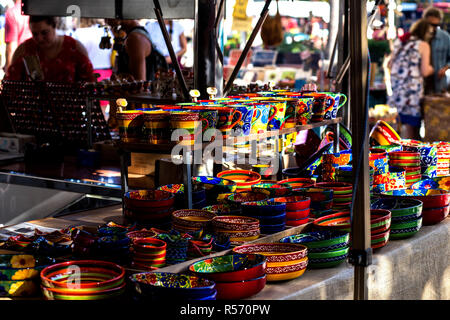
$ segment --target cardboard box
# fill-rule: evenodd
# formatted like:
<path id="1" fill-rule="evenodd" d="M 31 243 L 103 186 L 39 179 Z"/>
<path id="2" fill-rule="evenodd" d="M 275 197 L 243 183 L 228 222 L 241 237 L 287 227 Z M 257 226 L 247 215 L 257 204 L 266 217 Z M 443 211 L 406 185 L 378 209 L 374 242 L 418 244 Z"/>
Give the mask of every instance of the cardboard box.
<path id="1" fill-rule="evenodd" d="M 35 142 L 35 137 L 31 135 L 17 134 L 12 133 L 0 132 L 0 151 L 15 153 L 25 153 L 25 143 L 31 143 Z"/>

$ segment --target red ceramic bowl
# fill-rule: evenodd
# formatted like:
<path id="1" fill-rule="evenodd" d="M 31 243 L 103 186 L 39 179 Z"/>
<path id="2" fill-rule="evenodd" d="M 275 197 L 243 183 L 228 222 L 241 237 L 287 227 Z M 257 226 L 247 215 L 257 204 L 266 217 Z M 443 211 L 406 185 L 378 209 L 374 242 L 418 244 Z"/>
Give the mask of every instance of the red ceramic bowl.
<path id="1" fill-rule="evenodd" d="M 273 201 L 282 203 L 286 203 L 286 211 L 297 211 L 307 209 L 311 206 L 310 205 L 311 200 L 309 197 L 301 196 L 291 196 L 287 197 L 282 197 L 274 198 Z"/>
<path id="2" fill-rule="evenodd" d="M 404 167 L 400 169 L 407 171 L 406 172 L 407 174 L 411 172 L 417 172 L 417 174 L 420 174 L 421 170 L 421 167 L 419 166 L 415 167 Z"/>
<path id="3" fill-rule="evenodd" d="M 420 160 L 421 158 L 421 157 L 420 153 L 416 152 L 402 151 L 392 151 L 394 152 L 389 152 L 388 155 L 390 160 L 401 160 L 416 159 Z"/>
<path id="4" fill-rule="evenodd" d="M 383 149 L 370 148 L 369 159 L 371 160 L 382 159 L 386 157 L 387 156 L 387 152 Z"/>
<path id="5" fill-rule="evenodd" d="M 416 167 L 420 165 L 420 160 L 389 160 L 389 165 L 399 167 Z"/>
<path id="6" fill-rule="evenodd" d="M 286 220 L 286 225 L 289 226 L 298 226 L 306 224 L 309 222 L 309 217 L 307 217 L 307 218 L 295 220 Z"/>
<path id="7" fill-rule="evenodd" d="M 371 219 L 371 233 L 372 235 L 380 233 L 390 229 L 391 221 L 391 211 L 382 209 L 372 209 L 371 211 L 370 209 Z"/>
<path id="8" fill-rule="evenodd" d="M 450 204 L 445 207 L 433 209 L 424 209 L 422 212 L 422 216 L 423 220 L 422 221 L 423 225 L 431 225 L 436 224 L 442 221 L 448 216 L 450 208 Z"/>
<path id="9" fill-rule="evenodd" d="M 291 185 L 293 189 L 298 188 L 302 188 L 314 186 L 315 182 L 314 180 L 307 178 L 289 178 L 291 179 L 287 179 L 279 181 L 278 184 L 289 184 Z"/>
<path id="10" fill-rule="evenodd" d="M 165 259 L 167 251 L 165 250 L 158 253 L 148 253 L 135 250 L 133 252 L 133 258 L 143 260 L 158 260 Z"/>
<path id="11" fill-rule="evenodd" d="M 296 220 L 308 218 L 310 213 L 310 208 L 305 209 L 296 211 L 286 211 L 286 219 L 289 220 Z"/>
<path id="12" fill-rule="evenodd" d="M 123 198 L 125 206 L 131 209 L 136 209 L 170 207 L 174 205 L 175 199 L 175 195 L 171 193 L 165 191 L 157 190 L 135 190 L 137 191 L 126 192 Z"/>
<path id="13" fill-rule="evenodd" d="M 241 255 L 230 255 L 214 257 L 201 260 L 195 262 L 189 266 L 189 272 L 199 277 L 206 278 L 211 280 L 217 283 L 222 282 L 235 282 L 248 280 L 258 278 L 266 274 L 267 263 L 267 259 L 264 255 L 250 254 L 245 254 Z"/>
<path id="14" fill-rule="evenodd" d="M 302 259 L 307 256 L 307 247 L 299 244 L 277 243 L 260 243 L 258 244 L 252 244 L 244 245 L 233 248 L 233 252 L 245 254 L 253 253 L 256 254 L 262 254 L 267 256 L 267 263 L 276 262 L 285 262 Z"/>
<path id="15" fill-rule="evenodd" d="M 162 240 L 154 238 L 143 238 L 141 239 L 135 239 L 133 242 L 133 247 L 145 252 L 150 253 L 158 253 L 167 249 L 167 243 Z"/>
<path id="16" fill-rule="evenodd" d="M 251 230 L 258 229 L 260 224 L 258 219 L 250 217 L 236 216 L 215 216 L 212 221 L 212 226 L 218 229 L 234 231 L 247 231 Z"/>
<path id="17" fill-rule="evenodd" d="M 371 248 L 374 249 L 380 248 L 385 246 L 389 240 L 390 232 L 390 230 L 386 230 L 386 231 L 380 233 L 374 234 L 371 235 Z"/>
<path id="18" fill-rule="evenodd" d="M 254 295 L 258 293 L 265 287 L 266 283 L 266 275 L 261 276 L 261 277 L 248 280 L 239 281 L 233 282 L 217 282 L 215 287 L 217 291 L 217 295 L 216 299 L 221 300 L 237 300 L 247 298 Z"/>

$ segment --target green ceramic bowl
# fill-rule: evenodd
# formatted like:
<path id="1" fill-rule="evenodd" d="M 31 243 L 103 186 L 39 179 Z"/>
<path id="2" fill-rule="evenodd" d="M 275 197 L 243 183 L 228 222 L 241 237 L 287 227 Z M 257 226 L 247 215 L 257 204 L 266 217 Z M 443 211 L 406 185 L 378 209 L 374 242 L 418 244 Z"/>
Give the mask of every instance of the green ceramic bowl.
<path id="1" fill-rule="evenodd" d="M 420 219 L 415 219 L 397 223 L 393 223 L 391 226 L 391 230 L 399 230 L 404 229 L 415 228 L 420 225 L 422 224 L 422 217 L 418 218 Z"/>
<path id="2" fill-rule="evenodd" d="M 422 218 L 420 218 L 417 226 L 412 228 L 402 229 L 391 229 L 390 236 L 390 237 L 392 240 L 403 239 L 408 238 L 413 236 L 421 229 L 422 225 Z"/>
<path id="3" fill-rule="evenodd" d="M 348 253 L 349 249 L 348 245 L 347 247 L 342 248 L 334 250 L 332 250 L 324 252 L 320 252 L 316 253 L 308 252 L 308 258 L 311 259 L 323 259 L 332 258 L 344 255 Z"/>
<path id="4" fill-rule="evenodd" d="M 392 218 L 405 216 L 416 215 L 420 216 L 423 208 L 423 202 L 419 200 L 415 199 L 397 199 L 379 198 L 381 199 L 376 199 L 372 201 L 371 205 L 371 209 L 383 209 L 391 211 Z"/>
<path id="5" fill-rule="evenodd" d="M 310 253 L 330 251 L 330 250 L 334 250 L 348 246 L 350 236 L 348 232 L 333 231 L 325 230 L 321 230 L 323 231 L 318 231 L 293 235 L 282 238 L 279 242 L 288 243 L 297 243 L 305 245 Z"/>

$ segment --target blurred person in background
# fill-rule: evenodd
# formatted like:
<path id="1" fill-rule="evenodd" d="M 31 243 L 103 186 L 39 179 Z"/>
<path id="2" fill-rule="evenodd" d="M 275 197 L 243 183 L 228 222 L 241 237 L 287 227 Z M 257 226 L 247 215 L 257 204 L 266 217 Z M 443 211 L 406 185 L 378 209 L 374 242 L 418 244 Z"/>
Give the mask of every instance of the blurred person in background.
<path id="1" fill-rule="evenodd" d="M 6 57 L 4 69 L 6 71 L 11 64 L 14 53 L 18 46 L 26 40 L 32 37 L 32 35 L 29 26 L 29 16 L 25 15 L 22 15 L 21 8 L 21 0 L 15 0 L 14 6 L 6 10 L 5 17 L 5 42 L 6 44 L 5 59 Z"/>
<path id="2" fill-rule="evenodd" d="M 422 19 L 413 24 L 409 32 L 395 40 L 394 47 L 389 65 L 391 70 L 390 74 L 392 90 L 392 95 L 388 97 L 388 104 L 392 107 L 396 107 L 398 113 L 400 126 L 400 135 L 405 139 L 411 139 L 420 140 L 420 131 L 422 116 L 421 105 L 424 94 L 423 78 L 433 74 L 434 70 L 431 64 L 431 50 L 428 42 L 432 36 L 433 28 L 426 20 Z"/>
<path id="3" fill-rule="evenodd" d="M 56 32 L 56 21 L 55 17 L 43 16 L 31 16 L 29 22 L 32 38 L 27 40 L 17 47 L 10 66 L 7 71 L 5 79 L 10 80 L 28 80 L 30 76 L 29 73 L 33 74 L 32 70 L 28 70 L 24 62 L 28 57 L 37 59 L 44 81 L 57 82 L 66 82 L 71 83 L 81 81 L 94 81 L 93 68 L 87 52 L 83 45 L 80 42 L 69 36 L 58 35 Z"/>
<path id="4" fill-rule="evenodd" d="M 171 20 L 164 20 L 166 28 L 170 37 L 172 46 L 181 68 L 181 60 L 182 56 L 186 53 L 187 49 L 187 40 L 184 33 L 184 28 L 179 22 Z M 145 27 L 148 32 L 149 32 L 151 40 L 156 50 L 157 50 L 165 57 L 166 61 L 171 69 L 175 68 L 172 63 L 171 58 L 160 27 L 158 21 L 153 22 L 148 22 Z"/>
<path id="5" fill-rule="evenodd" d="M 72 32 L 72 37 L 81 42 L 86 49 L 89 57 L 93 65 L 94 70 L 99 76 L 97 80 L 99 81 L 110 78 L 112 74 L 111 58 L 112 48 L 100 48 L 100 43 L 105 36 L 105 31 L 103 27 L 104 23 L 103 19 L 81 18 L 79 23 L 79 27 Z"/>
<path id="6" fill-rule="evenodd" d="M 431 50 L 432 64 L 435 70 L 430 82 L 430 84 L 427 88 L 427 93 L 441 93 L 448 90 L 446 72 L 450 67 L 450 37 L 449 33 L 441 28 L 440 26 L 443 20 L 443 13 L 440 9 L 433 7 L 429 7 L 424 12 L 423 17 L 433 27 L 433 34 L 431 42 Z"/>

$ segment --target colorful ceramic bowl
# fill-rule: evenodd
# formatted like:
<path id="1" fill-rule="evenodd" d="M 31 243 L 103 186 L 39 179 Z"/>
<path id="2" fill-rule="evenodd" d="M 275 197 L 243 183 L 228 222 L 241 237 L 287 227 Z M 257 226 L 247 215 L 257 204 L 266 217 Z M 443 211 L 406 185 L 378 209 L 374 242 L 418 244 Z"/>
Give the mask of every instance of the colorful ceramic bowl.
<path id="1" fill-rule="evenodd" d="M 328 189 L 332 189 L 333 191 L 333 195 L 351 194 L 352 192 L 353 185 L 349 183 L 335 182 L 318 182 L 320 183 L 316 183 L 316 187 L 321 188 Z"/>
<path id="2" fill-rule="evenodd" d="M 135 286 L 135 289 L 138 294 L 150 297 L 156 300 L 169 299 L 176 299 L 185 300 L 189 299 L 196 300 L 208 297 L 215 293 L 215 283 L 210 280 L 191 275 L 163 272 L 147 272 L 134 274 L 129 278 Z"/>
<path id="3" fill-rule="evenodd" d="M 291 185 L 292 189 L 303 188 L 310 187 L 314 186 L 315 182 L 315 181 L 309 178 L 291 178 L 289 179 L 285 179 L 278 182 L 280 184 L 287 184 Z"/>
<path id="4" fill-rule="evenodd" d="M 135 191 L 126 192 L 123 198 L 125 206 L 130 209 L 137 209 L 160 208 L 169 208 L 173 206 L 175 199 L 174 194 L 167 192 L 159 190 L 139 190 Z"/>
<path id="5" fill-rule="evenodd" d="M 281 263 L 295 261 L 305 258 L 307 255 L 307 247 L 299 244 L 279 243 L 261 243 L 259 244 L 249 244 L 233 248 L 233 252 L 243 254 L 261 254 L 267 257 L 267 267 L 272 266 L 276 263 Z"/>
<path id="6" fill-rule="evenodd" d="M 419 152 L 403 151 L 394 151 L 388 153 L 389 160 L 420 160 L 421 157 Z"/>
<path id="7" fill-rule="evenodd" d="M 244 299 L 252 296 L 258 293 L 266 286 L 267 277 L 265 274 L 259 277 L 247 280 L 236 281 L 230 282 L 216 282 L 217 295 L 217 299 L 222 300 L 235 300 Z"/>
<path id="8" fill-rule="evenodd" d="M 310 213 L 310 208 L 305 209 L 296 211 L 286 211 L 286 220 L 297 220 L 306 219 L 309 217 Z"/>
<path id="9" fill-rule="evenodd" d="M 258 229 L 254 229 L 246 231 L 239 231 L 219 230 L 215 230 L 214 233 L 217 237 L 225 237 L 229 239 L 233 244 L 239 242 L 245 242 L 254 240 L 258 239 L 261 233 L 259 227 Z"/>
<path id="10" fill-rule="evenodd" d="M 55 263 L 55 259 L 43 256 L 37 256 L 26 254 L 0 254 L 0 281 L 10 281 L 29 280 L 39 278 L 40 273 L 42 269 L 46 267 Z"/>
<path id="11" fill-rule="evenodd" d="M 423 210 L 433 208 L 439 208 L 444 207 L 448 205 L 450 200 L 450 192 L 445 190 L 421 189 L 406 189 L 404 190 L 398 190 L 388 191 L 380 194 L 381 197 L 394 198 L 404 197 L 408 197 L 419 200 L 423 202 Z"/>
<path id="12" fill-rule="evenodd" d="M 300 277 L 305 271 L 307 267 L 308 263 L 308 256 L 300 260 L 289 262 L 291 263 L 270 267 L 268 266 L 266 270 L 267 277 L 267 281 L 280 281 L 291 280 Z"/>
<path id="13" fill-rule="evenodd" d="M 126 234 L 127 237 L 132 241 L 137 239 L 148 238 L 154 237 L 156 234 L 154 231 L 150 230 L 143 229 L 143 230 L 132 231 L 127 233 Z"/>
<path id="14" fill-rule="evenodd" d="M 259 228 L 260 223 L 258 219 L 250 217 L 236 216 L 217 216 L 213 218 L 212 223 L 214 229 L 224 230 L 237 231 L 247 231 L 256 229 L 260 229 Z"/>
<path id="15" fill-rule="evenodd" d="M 257 254 L 231 254 L 222 256 L 214 257 L 201 260 L 194 263 L 189 266 L 189 271 L 199 277 L 209 279 L 217 283 L 222 282 L 232 282 L 243 281 L 258 278 L 265 275 L 267 264 L 267 259 L 265 256 Z"/>
<path id="16" fill-rule="evenodd" d="M 411 189 L 441 189 L 443 190 L 450 191 L 450 177 L 442 176 L 443 177 L 438 177 L 430 179 L 425 179 L 418 182 L 410 186 Z"/>
<path id="17" fill-rule="evenodd" d="M 400 218 L 405 216 L 409 216 L 413 215 L 417 217 L 422 215 L 423 202 L 419 200 L 406 198 L 382 198 L 376 199 L 371 203 L 371 209 L 379 209 L 390 210 L 392 217 L 392 223 L 396 218 Z"/>
<path id="18" fill-rule="evenodd" d="M 370 210 L 371 218 L 371 233 L 373 234 L 377 234 L 384 231 L 389 230 L 391 223 L 391 213 L 389 210 L 379 209 L 372 209 Z"/>
<path id="19" fill-rule="evenodd" d="M 240 192 L 250 190 L 252 185 L 259 183 L 261 180 L 261 175 L 255 172 L 246 170 L 228 170 L 217 173 L 217 177 L 222 178 L 234 181 L 237 185 L 237 191 Z"/>
<path id="20" fill-rule="evenodd" d="M 126 282 L 123 282 L 120 286 L 102 290 L 86 292 L 80 292 L 73 290 L 57 288 L 49 288 L 41 286 L 42 293 L 47 300 L 99 300 L 110 299 L 119 297 L 125 293 Z"/>
<path id="21" fill-rule="evenodd" d="M 343 248 L 348 246 L 350 237 L 348 232 L 335 231 L 327 230 L 318 231 L 298 234 L 282 238 L 279 242 L 286 243 L 296 243 L 305 245 L 308 249 L 308 256 L 311 253 L 326 252 L 332 250 Z"/>
<path id="22" fill-rule="evenodd" d="M 322 252 L 310 252 L 308 253 L 309 263 L 308 267 L 315 268 L 313 267 L 318 267 L 317 265 L 322 263 L 327 262 L 331 259 L 329 258 L 335 258 L 339 257 L 342 259 L 338 259 L 342 262 L 348 255 L 349 248 L 348 246 L 344 246 L 344 247 L 336 249 L 334 249 Z M 311 266 L 311 261 L 313 261 L 312 265 Z"/>
<path id="23" fill-rule="evenodd" d="M 373 249 L 377 249 L 383 247 L 388 243 L 390 235 L 390 229 L 384 231 L 379 233 L 371 234 L 371 248 Z"/>
<path id="24" fill-rule="evenodd" d="M 287 197 L 280 197 L 272 199 L 271 200 L 275 202 L 284 203 L 286 204 L 286 211 L 298 211 L 302 210 L 309 209 L 311 201 L 312 200 L 308 197 L 302 196 L 291 196 Z"/>
<path id="25" fill-rule="evenodd" d="M 193 183 L 201 186 L 207 190 L 207 192 L 214 192 L 219 194 L 222 193 L 231 193 L 236 191 L 237 186 L 236 182 L 228 179 L 221 178 L 209 176 L 197 176 L 192 178 Z"/>
<path id="26" fill-rule="evenodd" d="M 433 225 L 438 223 L 442 221 L 447 217 L 449 213 L 450 205 L 447 205 L 447 206 L 439 208 L 428 209 L 424 209 L 422 213 L 423 221 L 423 225 Z"/>
<path id="27" fill-rule="evenodd" d="M 334 192 L 333 189 L 322 188 L 318 188 L 315 187 L 311 188 L 301 188 L 293 190 L 295 195 L 302 195 L 310 198 L 312 203 L 314 202 L 329 201 L 333 199 Z"/>
<path id="28" fill-rule="evenodd" d="M 276 197 L 288 196 L 292 191 L 292 186 L 288 184 L 268 183 L 257 183 L 259 184 L 252 185 L 251 189 L 253 192 L 262 193 L 266 195 L 271 198 Z"/>
<path id="29" fill-rule="evenodd" d="M 415 167 L 420 166 L 420 160 L 389 160 L 389 165 L 396 167 Z"/>
<path id="30" fill-rule="evenodd" d="M 413 219 L 415 220 L 414 222 L 415 226 L 406 228 L 398 228 L 398 224 L 392 224 L 390 232 L 390 239 L 392 240 L 403 239 L 408 238 L 413 236 L 421 229 L 422 225 L 422 218 L 421 216 L 417 219 Z M 410 221 L 411 222 L 414 220 Z"/>
<path id="31" fill-rule="evenodd" d="M 374 141 L 375 141 L 376 144 L 383 145 L 389 145 L 400 141 L 402 139 L 401 138 L 395 130 L 386 122 L 382 120 L 378 120 L 376 124 L 372 129 L 370 133 L 370 139 Z"/>
<path id="32" fill-rule="evenodd" d="M 241 193 L 236 193 L 228 196 L 227 198 L 227 202 L 231 204 L 232 206 L 236 207 L 240 207 L 241 204 L 247 202 L 262 201 L 268 199 L 268 196 L 262 193 L 252 192 L 239 192 Z"/>

